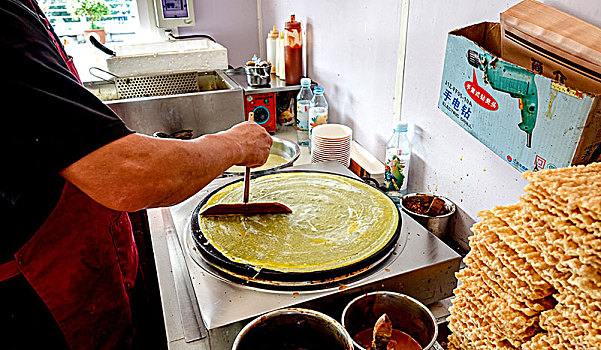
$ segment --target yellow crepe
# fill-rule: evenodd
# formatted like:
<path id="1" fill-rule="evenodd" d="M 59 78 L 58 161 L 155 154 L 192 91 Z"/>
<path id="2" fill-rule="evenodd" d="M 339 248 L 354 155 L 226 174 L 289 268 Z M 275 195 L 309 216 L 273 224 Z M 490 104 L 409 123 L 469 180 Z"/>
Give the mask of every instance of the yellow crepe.
<path id="1" fill-rule="evenodd" d="M 199 217 L 200 229 L 211 244 L 226 257 L 235 262 L 249 264 L 259 270 L 263 268 L 284 272 L 314 272 L 344 267 L 361 261 L 383 248 L 395 234 L 399 221 L 398 211 L 394 203 L 385 195 L 376 189 L 360 181 L 336 175 L 320 173 L 298 172 L 267 175 L 251 180 L 250 202 L 281 202 L 292 209 L 292 214 L 280 214 L 245 216 Z M 220 203 L 232 203 L 242 201 L 243 182 L 237 182 L 224 188 L 212 196 L 202 208 Z"/>
<path id="2" fill-rule="evenodd" d="M 279 155 L 273 154 L 269 154 L 268 158 L 265 164 L 259 167 L 253 168 L 252 167 L 251 172 L 269 169 L 285 163 L 289 160 Z M 234 165 L 226 170 L 228 172 L 245 172 L 245 166 L 238 166 Z"/>

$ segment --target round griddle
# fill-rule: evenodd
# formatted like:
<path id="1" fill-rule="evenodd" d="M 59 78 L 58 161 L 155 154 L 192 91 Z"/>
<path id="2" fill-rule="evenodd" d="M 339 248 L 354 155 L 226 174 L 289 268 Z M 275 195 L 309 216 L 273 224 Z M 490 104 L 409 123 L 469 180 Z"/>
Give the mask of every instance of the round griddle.
<path id="1" fill-rule="evenodd" d="M 328 285 L 346 283 L 373 270 L 377 267 L 382 266 L 384 262 L 388 260 L 393 252 L 401 234 L 401 214 L 399 208 L 395 204 L 398 214 L 398 224 L 394 234 L 384 247 L 361 261 L 342 267 L 327 270 L 306 272 L 284 272 L 272 270 L 265 268 L 258 270 L 253 266 L 232 261 L 219 252 L 207 239 L 200 228 L 199 215 L 201 209 L 210 198 L 225 187 L 243 180 L 241 179 L 224 185 L 211 192 L 198 204 L 193 212 L 191 220 L 191 234 L 197 251 L 202 259 L 201 267 L 206 268 L 207 264 L 211 272 L 234 282 L 255 286 L 279 289 L 286 289 L 290 287 L 294 289 L 303 288 L 311 289 L 324 287 Z M 326 173 L 330 175 L 344 177 L 359 182 L 356 178 L 328 172 L 299 170 L 297 171 L 283 171 L 277 173 L 296 173 L 300 172 L 311 173 Z"/>

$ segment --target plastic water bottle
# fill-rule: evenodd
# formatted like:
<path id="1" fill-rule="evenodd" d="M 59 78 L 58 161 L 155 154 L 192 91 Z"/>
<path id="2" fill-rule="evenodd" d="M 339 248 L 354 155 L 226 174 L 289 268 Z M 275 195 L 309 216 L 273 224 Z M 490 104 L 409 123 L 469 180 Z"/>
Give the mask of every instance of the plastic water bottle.
<path id="1" fill-rule="evenodd" d="M 324 93 L 324 88 L 320 86 L 316 86 L 314 89 L 314 95 L 311 101 L 309 111 L 309 135 L 311 138 L 312 130 L 313 128 L 319 125 L 327 123 L 328 115 L 328 104 L 325 98 Z"/>
<path id="2" fill-rule="evenodd" d="M 296 115 L 297 137 L 297 144 L 304 146 L 308 146 L 310 138 L 309 137 L 309 110 L 313 94 L 310 87 L 311 83 L 311 79 L 307 78 L 303 78 L 300 80 L 301 88 L 297 96 L 297 111 Z"/>
<path id="3" fill-rule="evenodd" d="M 387 143 L 386 148 L 385 177 L 385 184 L 388 191 L 387 195 L 393 199 L 398 204 L 401 197 L 407 193 L 407 186 L 409 169 L 411 154 L 411 145 L 407 136 L 407 122 L 395 122 L 393 135 Z"/>

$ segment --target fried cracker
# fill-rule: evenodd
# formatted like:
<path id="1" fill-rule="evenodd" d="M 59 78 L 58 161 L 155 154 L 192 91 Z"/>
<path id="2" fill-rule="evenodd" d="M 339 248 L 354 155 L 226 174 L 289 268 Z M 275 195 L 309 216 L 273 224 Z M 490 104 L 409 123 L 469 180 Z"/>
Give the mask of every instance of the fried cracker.
<path id="1" fill-rule="evenodd" d="M 565 317 L 557 308 L 540 313 L 540 327 L 550 332 L 554 332 L 559 334 L 568 342 L 577 348 L 588 349 L 597 349 L 601 348 L 601 335 L 590 334 L 582 327 L 582 323 L 578 319 Z"/>
<path id="2" fill-rule="evenodd" d="M 565 341 L 556 333 L 550 333 L 544 332 L 536 335 L 528 342 L 527 342 L 522 346 L 522 350 L 541 350 L 545 349 L 562 350 L 575 350 L 576 348 L 571 344 Z"/>

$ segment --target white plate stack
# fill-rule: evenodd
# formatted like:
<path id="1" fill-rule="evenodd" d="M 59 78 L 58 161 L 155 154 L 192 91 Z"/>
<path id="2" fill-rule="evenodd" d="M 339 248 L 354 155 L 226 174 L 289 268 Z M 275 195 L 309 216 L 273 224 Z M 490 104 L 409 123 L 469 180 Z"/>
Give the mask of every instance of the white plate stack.
<path id="1" fill-rule="evenodd" d="M 350 158 L 352 142 L 352 129 L 344 125 L 338 124 L 321 124 L 312 129 L 311 142 L 311 159 L 312 163 L 325 162 L 335 160 L 347 167 L 350 165 Z"/>

